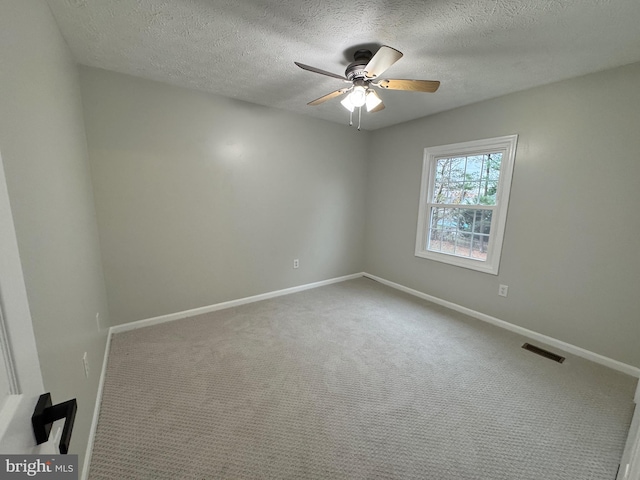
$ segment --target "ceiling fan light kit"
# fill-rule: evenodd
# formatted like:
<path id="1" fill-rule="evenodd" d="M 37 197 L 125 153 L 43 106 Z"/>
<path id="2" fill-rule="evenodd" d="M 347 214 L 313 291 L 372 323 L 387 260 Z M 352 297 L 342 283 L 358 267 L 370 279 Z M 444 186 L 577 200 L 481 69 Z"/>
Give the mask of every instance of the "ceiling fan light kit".
<path id="1" fill-rule="evenodd" d="M 371 112 L 377 107 L 382 104 L 382 100 L 380 98 L 376 93 L 374 90 L 369 90 L 366 95 L 366 104 L 367 112 Z"/>
<path id="2" fill-rule="evenodd" d="M 341 100 L 341 104 L 350 112 L 353 113 L 354 109 L 355 111 L 355 107 L 354 105 L 351 101 L 350 96 L 348 96 Z"/>
<path id="3" fill-rule="evenodd" d="M 370 50 L 359 50 L 355 52 L 353 61 L 347 68 L 343 76 L 297 62 L 294 62 L 297 66 L 305 70 L 339 79 L 352 85 L 349 87 L 340 89 L 330 93 L 308 103 L 312 107 L 331 99 L 349 93 L 340 103 L 350 112 L 350 125 L 352 125 L 352 114 L 358 107 L 358 130 L 360 130 L 361 109 L 364 105 L 368 113 L 375 113 L 385 108 L 383 101 L 372 87 L 391 90 L 426 92 L 433 93 L 439 88 L 440 82 L 428 80 L 411 80 L 389 79 L 374 81 L 376 79 L 403 56 L 402 52 L 387 46 L 382 46 L 373 56 Z"/>
<path id="4" fill-rule="evenodd" d="M 361 107 L 365 104 L 366 98 L 366 88 L 363 86 L 355 86 L 351 92 L 348 97 L 350 101 L 354 107 Z"/>

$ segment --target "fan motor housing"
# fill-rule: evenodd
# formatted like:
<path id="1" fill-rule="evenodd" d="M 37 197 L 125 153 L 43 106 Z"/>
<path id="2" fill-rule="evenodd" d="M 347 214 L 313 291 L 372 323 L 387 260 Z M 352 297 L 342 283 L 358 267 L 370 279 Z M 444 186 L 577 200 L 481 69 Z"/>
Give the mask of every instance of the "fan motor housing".
<path id="1" fill-rule="evenodd" d="M 366 77 L 365 68 L 371 59 L 372 57 L 372 52 L 368 50 L 364 49 L 363 50 L 359 50 L 354 53 L 354 61 L 349 65 L 345 71 L 345 75 L 347 79 L 352 80 Z"/>

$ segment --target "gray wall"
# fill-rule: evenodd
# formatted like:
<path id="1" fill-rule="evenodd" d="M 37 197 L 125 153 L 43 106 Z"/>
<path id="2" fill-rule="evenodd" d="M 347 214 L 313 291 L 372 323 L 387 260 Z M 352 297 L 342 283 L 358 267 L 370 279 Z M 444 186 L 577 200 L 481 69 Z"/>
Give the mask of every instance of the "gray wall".
<path id="1" fill-rule="evenodd" d="M 640 228 L 637 194 L 640 183 L 640 88 L 640 63 L 494 99 L 374 132 L 372 143 L 368 190 L 365 271 L 421 291 L 635 366 L 640 366 L 640 256 L 637 251 Z M 519 137 L 511 197 L 499 276 L 494 276 L 415 257 L 414 251 L 422 159 L 424 147 L 517 133 Z M 509 285 L 508 298 L 497 297 L 498 284 Z"/>
<path id="2" fill-rule="evenodd" d="M 112 322 L 117 324 L 176 312 L 362 271 L 364 231 L 367 133 L 343 126 L 212 95 L 84 66 L 81 70 L 81 85 L 101 244 Z M 293 258 L 300 259 L 300 269 L 292 269 Z"/>
<path id="3" fill-rule="evenodd" d="M 97 392 L 98 381 L 107 335 L 98 331 L 95 317 L 98 311 L 108 323 L 105 287 L 101 265 L 93 196 L 88 163 L 77 70 L 46 4 L 39 0 L 2 0 L 0 20 L 0 113 L 0 144 L 34 329 L 45 387 L 51 391 L 54 403 L 76 397 L 79 405 L 71 446 L 72 453 L 78 453 L 82 464 Z M 86 350 L 90 356 L 91 375 L 85 380 L 81 358 Z"/>

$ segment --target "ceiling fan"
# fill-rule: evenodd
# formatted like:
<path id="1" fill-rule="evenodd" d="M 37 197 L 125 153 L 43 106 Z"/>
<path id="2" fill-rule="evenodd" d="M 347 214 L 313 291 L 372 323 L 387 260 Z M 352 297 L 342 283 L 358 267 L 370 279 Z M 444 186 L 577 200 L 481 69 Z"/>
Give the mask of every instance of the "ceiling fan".
<path id="1" fill-rule="evenodd" d="M 305 70 L 339 79 L 351 85 L 327 94 L 308 103 L 311 106 L 315 106 L 342 95 L 349 94 L 340 102 L 352 115 L 356 107 L 360 118 L 362 106 L 366 107 L 367 112 L 375 113 L 386 107 L 373 87 L 382 89 L 425 92 L 435 92 L 439 87 L 440 81 L 397 79 L 378 79 L 379 76 L 400 59 L 404 55 L 399 51 L 388 46 L 381 46 L 373 56 L 371 50 L 361 49 L 356 51 L 354 55 L 354 61 L 347 66 L 344 76 L 333 73 L 297 62 L 294 62 L 297 66 Z"/>

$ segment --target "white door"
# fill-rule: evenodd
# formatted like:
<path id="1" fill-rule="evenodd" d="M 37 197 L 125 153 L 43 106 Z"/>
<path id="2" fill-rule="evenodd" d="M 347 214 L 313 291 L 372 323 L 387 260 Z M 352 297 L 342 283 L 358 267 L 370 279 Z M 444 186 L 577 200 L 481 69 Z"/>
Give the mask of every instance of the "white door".
<path id="1" fill-rule="evenodd" d="M 640 480 L 640 384 L 638 384 L 634 400 L 636 404 L 635 411 L 630 428 L 628 440 L 622 458 L 619 473 L 616 480 Z"/>
<path id="2" fill-rule="evenodd" d="M 11 454 L 47 454 L 58 453 L 57 446 L 54 442 L 54 429 L 48 443 L 37 446 L 31 426 L 31 416 L 40 394 L 45 393 L 40 368 L 16 237 L 9 201 L 2 159 L 0 154 L 0 453 Z"/>

